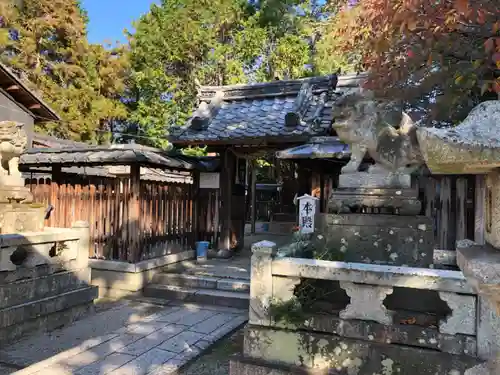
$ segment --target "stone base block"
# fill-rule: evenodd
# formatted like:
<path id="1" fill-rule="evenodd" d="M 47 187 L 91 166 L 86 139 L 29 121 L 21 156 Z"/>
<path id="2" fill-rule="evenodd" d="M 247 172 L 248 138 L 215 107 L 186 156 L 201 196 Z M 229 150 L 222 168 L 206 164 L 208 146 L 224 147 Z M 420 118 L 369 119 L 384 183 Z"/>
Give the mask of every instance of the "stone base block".
<path id="1" fill-rule="evenodd" d="M 231 375 L 250 374 L 246 365 L 254 361 L 259 364 L 251 374 L 281 375 L 290 374 L 296 374 L 299 367 L 308 374 L 316 371 L 320 374 L 362 375 L 385 374 L 426 375 L 463 375 L 469 369 L 483 362 L 471 357 L 458 356 L 426 349 L 387 344 L 381 344 L 368 341 L 346 339 L 336 336 L 306 331 L 295 332 L 252 326 L 245 328 L 244 349 L 243 353 L 244 361 L 233 361 L 231 368 Z M 268 373 L 264 372 L 259 367 L 268 367 Z"/>
<path id="2" fill-rule="evenodd" d="M 404 216 L 373 214 L 328 214 L 322 216 L 320 220 L 321 226 L 320 232 L 325 236 L 325 248 L 335 252 L 343 254 L 344 261 L 401 266 L 420 267 L 429 267 L 433 262 L 434 236 L 433 232 L 432 219 L 421 216 Z"/>
<path id="3" fill-rule="evenodd" d="M 358 172 L 354 173 L 347 173 L 339 175 L 339 188 L 358 188 L 360 187 L 365 188 L 411 188 L 411 174 L 389 173 L 380 173 Z"/>
<path id="4" fill-rule="evenodd" d="M 44 225 L 45 208 L 37 204 L 25 203 L 27 204 L 11 203 L 0 203 L 0 234 L 9 234 L 27 232 L 38 232 L 43 231 Z"/>
<path id="5" fill-rule="evenodd" d="M 422 207 L 418 197 L 418 192 L 411 189 L 371 189 L 363 188 L 355 189 L 339 188 L 334 191 L 329 199 L 328 210 L 331 213 L 358 213 L 363 211 L 367 213 L 382 213 L 402 215 L 419 215 Z"/>
<path id="6" fill-rule="evenodd" d="M 27 334 L 32 334 L 38 331 L 49 331 L 67 325 L 93 311 L 93 302 L 97 297 L 98 292 L 96 287 L 86 287 L 71 292 L 60 294 L 54 297 L 47 298 L 7 308 L 0 310 L 0 345 L 9 344 Z"/>
<path id="7" fill-rule="evenodd" d="M 156 258 L 142 261 L 135 264 L 117 261 L 90 259 L 89 264 L 92 271 L 92 279 L 91 283 L 99 288 L 99 297 L 109 297 L 111 298 L 127 296 L 140 291 L 145 288 L 147 284 L 151 283 L 154 276 L 162 271 L 163 267 L 175 263 L 194 258 L 196 253 L 192 250 L 188 250 Z"/>

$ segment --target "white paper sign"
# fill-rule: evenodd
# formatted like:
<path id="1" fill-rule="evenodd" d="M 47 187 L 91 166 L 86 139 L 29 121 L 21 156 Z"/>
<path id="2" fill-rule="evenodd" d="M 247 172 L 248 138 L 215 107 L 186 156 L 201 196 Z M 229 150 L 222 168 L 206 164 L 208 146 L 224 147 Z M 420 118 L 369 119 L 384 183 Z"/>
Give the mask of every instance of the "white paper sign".
<path id="1" fill-rule="evenodd" d="M 200 188 L 213 189 L 219 189 L 220 185 L 220 173 L 200 173 L 200 179 L 199 186 Z"/>
<path id="2" fill-rule="evenodd" d="M 315 221 L 317 206 L 318 198 L 311 196 L 307 194 L 298 198 L 299 204 L 299 229 L 302 234 L 314 233 L 315 227 Z"/>

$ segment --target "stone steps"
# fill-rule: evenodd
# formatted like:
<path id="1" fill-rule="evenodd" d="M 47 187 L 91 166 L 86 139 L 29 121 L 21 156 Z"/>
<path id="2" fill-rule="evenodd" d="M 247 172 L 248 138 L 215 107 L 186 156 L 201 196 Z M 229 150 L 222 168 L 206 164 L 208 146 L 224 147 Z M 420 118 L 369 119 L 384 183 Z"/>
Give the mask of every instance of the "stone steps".
<path id="1" fill-rule="evenodd" d="M 152 283 L 145 288 L 143 293 L 145 297 L 166 299 L 167 300 L 177 300 L 195 303 L 230 307 L 246 309 L 249 307 L 250 280 L 231 278 L 223 278 L 211 276 L 163 272 L 154 276 Z"/>

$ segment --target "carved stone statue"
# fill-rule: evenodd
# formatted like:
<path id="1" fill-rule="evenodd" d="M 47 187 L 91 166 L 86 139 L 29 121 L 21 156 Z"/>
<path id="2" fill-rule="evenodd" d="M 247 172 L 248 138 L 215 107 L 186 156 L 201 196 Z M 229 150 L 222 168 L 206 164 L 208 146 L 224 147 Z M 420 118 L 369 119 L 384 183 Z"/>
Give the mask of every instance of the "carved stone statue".
<path id="1" fill-rule="evenodd" d="M 351 149 L 351 160 L 342 170 L 342 174 L 357 172 L 366 154 L 375 160 L 376 164 L 370 167 L 369 172 L 378 173 L 386 172 L 399 173 L 406 173 L 410 172 L 423 163 L 416 135 L 416 126 L 408 115 L 392 103 L 375 99 L 366 92 L 345 95 L 335 102 L 333 114 L 334 120 L 333 126 L 341 140 L 349 145 Z"/>
<path id="2" fill-rule="evenodd" d="M 11 121 L 0 121 L 0 176 L 5 176 L 7 175 L 21 178 L 21 174 L 19 170 L 19 157 L 27 148 L 28 139 L 27 134 L 22 123 Z"/>

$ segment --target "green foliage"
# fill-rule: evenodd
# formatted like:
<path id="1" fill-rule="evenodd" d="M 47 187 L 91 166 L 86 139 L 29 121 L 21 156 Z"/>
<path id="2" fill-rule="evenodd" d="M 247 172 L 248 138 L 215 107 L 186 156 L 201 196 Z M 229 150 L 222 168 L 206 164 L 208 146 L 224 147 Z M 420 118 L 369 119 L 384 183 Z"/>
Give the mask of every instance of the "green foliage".
<path id="1" fill-rule="evenodd" d="M 264 82 L 276 79 L 293 79 L 312 75 L 320 71 L 327 74 L 326 53 L 318 60 L 314 57 L 317 29 L 325 15 L 323 2 L 311 0 L 269 0 L 257 1 L 235 0 L 163 0 L 135 23 L 136 32 L 130 37 L 132 76 L 129 92 L 131 113 L 131 122 L 139 125 L 138 134 L 153 138 L 167 137 L 170 127 L 184 124 L 196 104 L 197 82 L 207 85 L 223 85 L 256 82 Z M 322 68 L 318 70 L 313 67 L 316 61 L 321 61 Z"/>
<path id="2" fill-rule="evenodd" d="M 207 148 L 206 146 L 204 147 L 187 147 L 182 149 L 182 154 L 188 156 L 192 156 L 197 157 L 206 156 L 207 154 Z"/>
<path id="3" fill-rule="evenodd" d="M 299 327 L 303 325 L 308 317 L 311 310 L 316 303 L 331 298 L 332 291 L 330 282 L 326 280 L 303 279 L 300 284 L 296 286 L 293 297 L 286 301 L 276 300 L 271 301 L 270 308 L 270 312 L 272 319 L 276 322 L 280 322 L 294 325 Z M 301 234 L 297 231 L 293 236 L 293 242 L 288 248 L 293 249 L 292 254 L 285 254 L 285 256 L 305 258 L 330 261 L 345 261 L 345 255 L 340 250 L 327 248 L 325 236 L 316 234 Z"/>
<path id="4" fill-rule="evenodd" d="M 47 123 L 37 130 L 47 132 L 65 138 L 96 143 L 109 143 L 108 121 L 127 117 L 127 109 L 120 100 L 124 91 L 128 62 L 126 50 L 121 47 L 107 49 L 101 45 L 88 44 L 86 27 L 88 19 L 77 0 L 31 0 L 17 3 L 10 0 L 0 0 L 0 7 L 2 18 L 0 33 L 0 60 L 18 72 L 35 91 L 39 91 L 44 100 L 63 118 L 63 122 Z"/>

